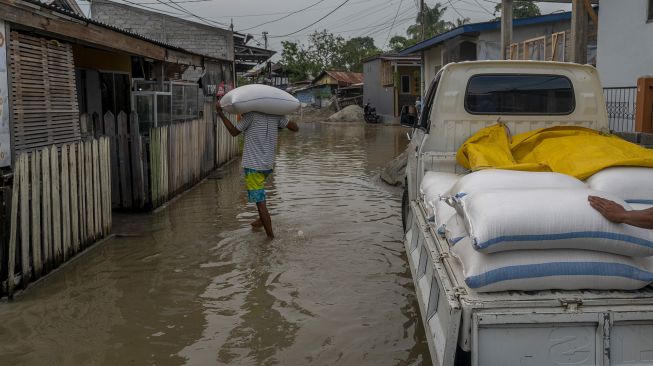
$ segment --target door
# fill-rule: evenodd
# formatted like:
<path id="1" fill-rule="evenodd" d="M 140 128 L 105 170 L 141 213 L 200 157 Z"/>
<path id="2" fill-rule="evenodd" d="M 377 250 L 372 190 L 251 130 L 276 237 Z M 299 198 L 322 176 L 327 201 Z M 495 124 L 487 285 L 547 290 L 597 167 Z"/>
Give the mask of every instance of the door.
<path id="1" fill-rule="evenodd" d="M 406 173 L 407 171 L 407 185 L 409 193 L 409 198 L 411 201 L 417 198 L 417 194 L 423 173 L 418 168 L 418 159 L 429 132 L 430 122 L 430 117 L 433 105 L 434 98 L 440 81 L 441 73 L 439 71 L 430 86 L 424 99 L 422 111 L 418 124 L 414 128 L 412 132 L 410 142 L 407 148 L 408 153 Z"/>

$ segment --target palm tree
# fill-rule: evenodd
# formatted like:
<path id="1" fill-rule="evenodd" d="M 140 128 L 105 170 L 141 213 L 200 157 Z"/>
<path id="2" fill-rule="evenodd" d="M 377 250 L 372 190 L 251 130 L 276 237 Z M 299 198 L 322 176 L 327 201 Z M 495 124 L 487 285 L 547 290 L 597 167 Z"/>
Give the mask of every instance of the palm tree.
<path id="1" fill-rule="evenodd" d="M 424 39 L 426 39 L 449 30 L 453 25 L 453 24 L 442 19 L 447 8 L 442 6 L 440 3 L 436 3 L 433 7 L 429 7 L 428 4 L 425 4 L 424 13 L 424 22 L 425 26 Z M 421 18 L 418 13 L 416 24 L 412 25 L 407 29 L 407 33 L 412 39 L 419 40 L 421 39 Z"/>

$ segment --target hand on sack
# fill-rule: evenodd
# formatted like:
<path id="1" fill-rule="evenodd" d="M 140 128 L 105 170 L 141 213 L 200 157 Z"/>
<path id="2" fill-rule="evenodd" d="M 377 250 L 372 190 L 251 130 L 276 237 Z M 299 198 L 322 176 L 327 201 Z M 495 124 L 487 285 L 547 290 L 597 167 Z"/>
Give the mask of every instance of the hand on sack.
<path id="1" fill-rule="evenodd" d="M 588 196 L 588 200 L 591 206 L 607 219 L 612 222 L 619 223 L 623 223 L 623 218 L 626 211 L 623 207 L 616 202 L 599 197 L 595 196 Z"/>

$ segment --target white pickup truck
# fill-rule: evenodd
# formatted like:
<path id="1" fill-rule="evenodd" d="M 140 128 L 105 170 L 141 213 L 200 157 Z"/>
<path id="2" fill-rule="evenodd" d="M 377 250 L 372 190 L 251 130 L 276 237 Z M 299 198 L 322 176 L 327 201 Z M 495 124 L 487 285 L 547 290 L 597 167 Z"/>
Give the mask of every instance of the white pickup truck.
<path id="1" fill-rule="evenodd" d="M 408 165 L 402 211 L 405 233 L 405 245 L 433 364 L 442 366 L 463 365 L 500 366 L 523 365 L 653 365 L 653 288 L 649 286 L 638 291 L 518 291 L 483 293 L 476 292 L 465 284 L 459 261 L 450 255 L 449 246 L 427 219 L 427 209 L 419 189 L 422 178 L 427 171 L 466 173 L 464 168 L 456 164 L 455 155 L 461 144 L 478 130 L 501 120 L 513 134 L 556 125 L 573 125 L 608 131 L 608 122 L 602 89 L 596 70 L 592 67 L 566 63 L 518 61 L 480 61 L 449 64 L 438 73 L 427 92 L 421 117 L 410 136 Z"/>

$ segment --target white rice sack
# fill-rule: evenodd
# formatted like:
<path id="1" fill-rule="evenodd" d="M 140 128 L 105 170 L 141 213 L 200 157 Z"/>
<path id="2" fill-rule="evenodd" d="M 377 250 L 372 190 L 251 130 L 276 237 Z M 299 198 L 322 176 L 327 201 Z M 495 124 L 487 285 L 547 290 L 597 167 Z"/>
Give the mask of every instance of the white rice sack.
<path id="1" fill-rule="evenodd" d="M 453 173 L 439 172 L 426 172 L 420 185 L 420 193 L 422 194 L 424 202 L 428 212 L 429 218 L 435 221 L 436 228 L 440 228 L 455 211 L 452 207 L 440 201 L 442 197 L 446 195 L 452 187 L 461 177 Z"/>
<path id="2" fill-rule="evenodd" d="M 444 236 L 445 228 L 446 230 L 447 223 L 452 217 L 456 216 L 456 209 L 448 204 L 443 198 L 434 202 L 435 206 L 435 223 L 439 234 Z"/>
<path id="3" fill-rule="evenodd" d="M 586 184 L 572 176 L 559 173 L 549 172 L 532 172 L 492 169 L 487 169 L 468 174 L 461 178 L 453 187 L 451 191 L 451 195 L 462 194 L 469 194 L 477 192 L 498 189 L 524 189 L 547 188 L 586 188 Z"/>
<path id="4" fill-rule="evenodd" d="M 630 204 L 632 210 L 644 210 L 648 209 L 653 208 L 653 204 L 649 204 L 633 203 L 629 203 L 629 206 Z"/>
<path id="5" fill-rule="evenodd" d="M 286 115 L 294 112 L 300 107 L 300 102 L 294 97 L 288 93 L 280 89 L 265 85 L 257 84 L 250 84 L 233 89 L 221 98 L 220 103 L 221 107 L 227 112 L 237 114 L 241 114 L 251 112 L 257 112 L 274 115 Z"/>
<path id="6" fill-rule="evenodd" d="M 452 248 L 452 252 L 461 262 L 465 283 L 471 288 L 481 292 L 517 290 L 527 291 L 560 289 L 561 290 L 579 290 L 583 289 L 604 290 L 634 290 L 642 288 L 653 282 L 653 257 L 643 258 L 633 258 L 601 252 L 578 250 L 544 250 L 535 252 L 531 251 L 516 251 L 488 254 L 480 253 L 474 249 L 471 239 L 467 237 L 457 242 Z"/>
<path id="7" fill-rule="evenodd" d="M 469 235 L 467 231 L 463 217 L 457 214 L 454 214 L 449 218 L 444 226 L 445 237 L 450 246 L 453 246 L 463 239 L 467 238 Z"/>
<path id="8" fill-rule="evenodd" d="M 611 167 L 603 170 L 591 176 L 586 182 L 591 189 L 607 192 L 617 196 L 629 203 L 653 204 L 653 168 L 635 167 Z"/>
<path id="9" fill-rule="evenodd" d="M 653 256 L 653 231 L 624 224 L 616 224 L 609 221 L 589 205 L 588 196 L 593 195 L 610 199 L 624 206 L 628 210 L 632 209 L 627 203 L 607 193 L 586 189 L 524 189 L 522 190 L 500 190 L 481 192 L 457 198 L 456 203 L 463 213 L 467 229 L 477 250 L 486 253 L 532 249 L 578 249 L 600 251 L 628 256 Z"/>

